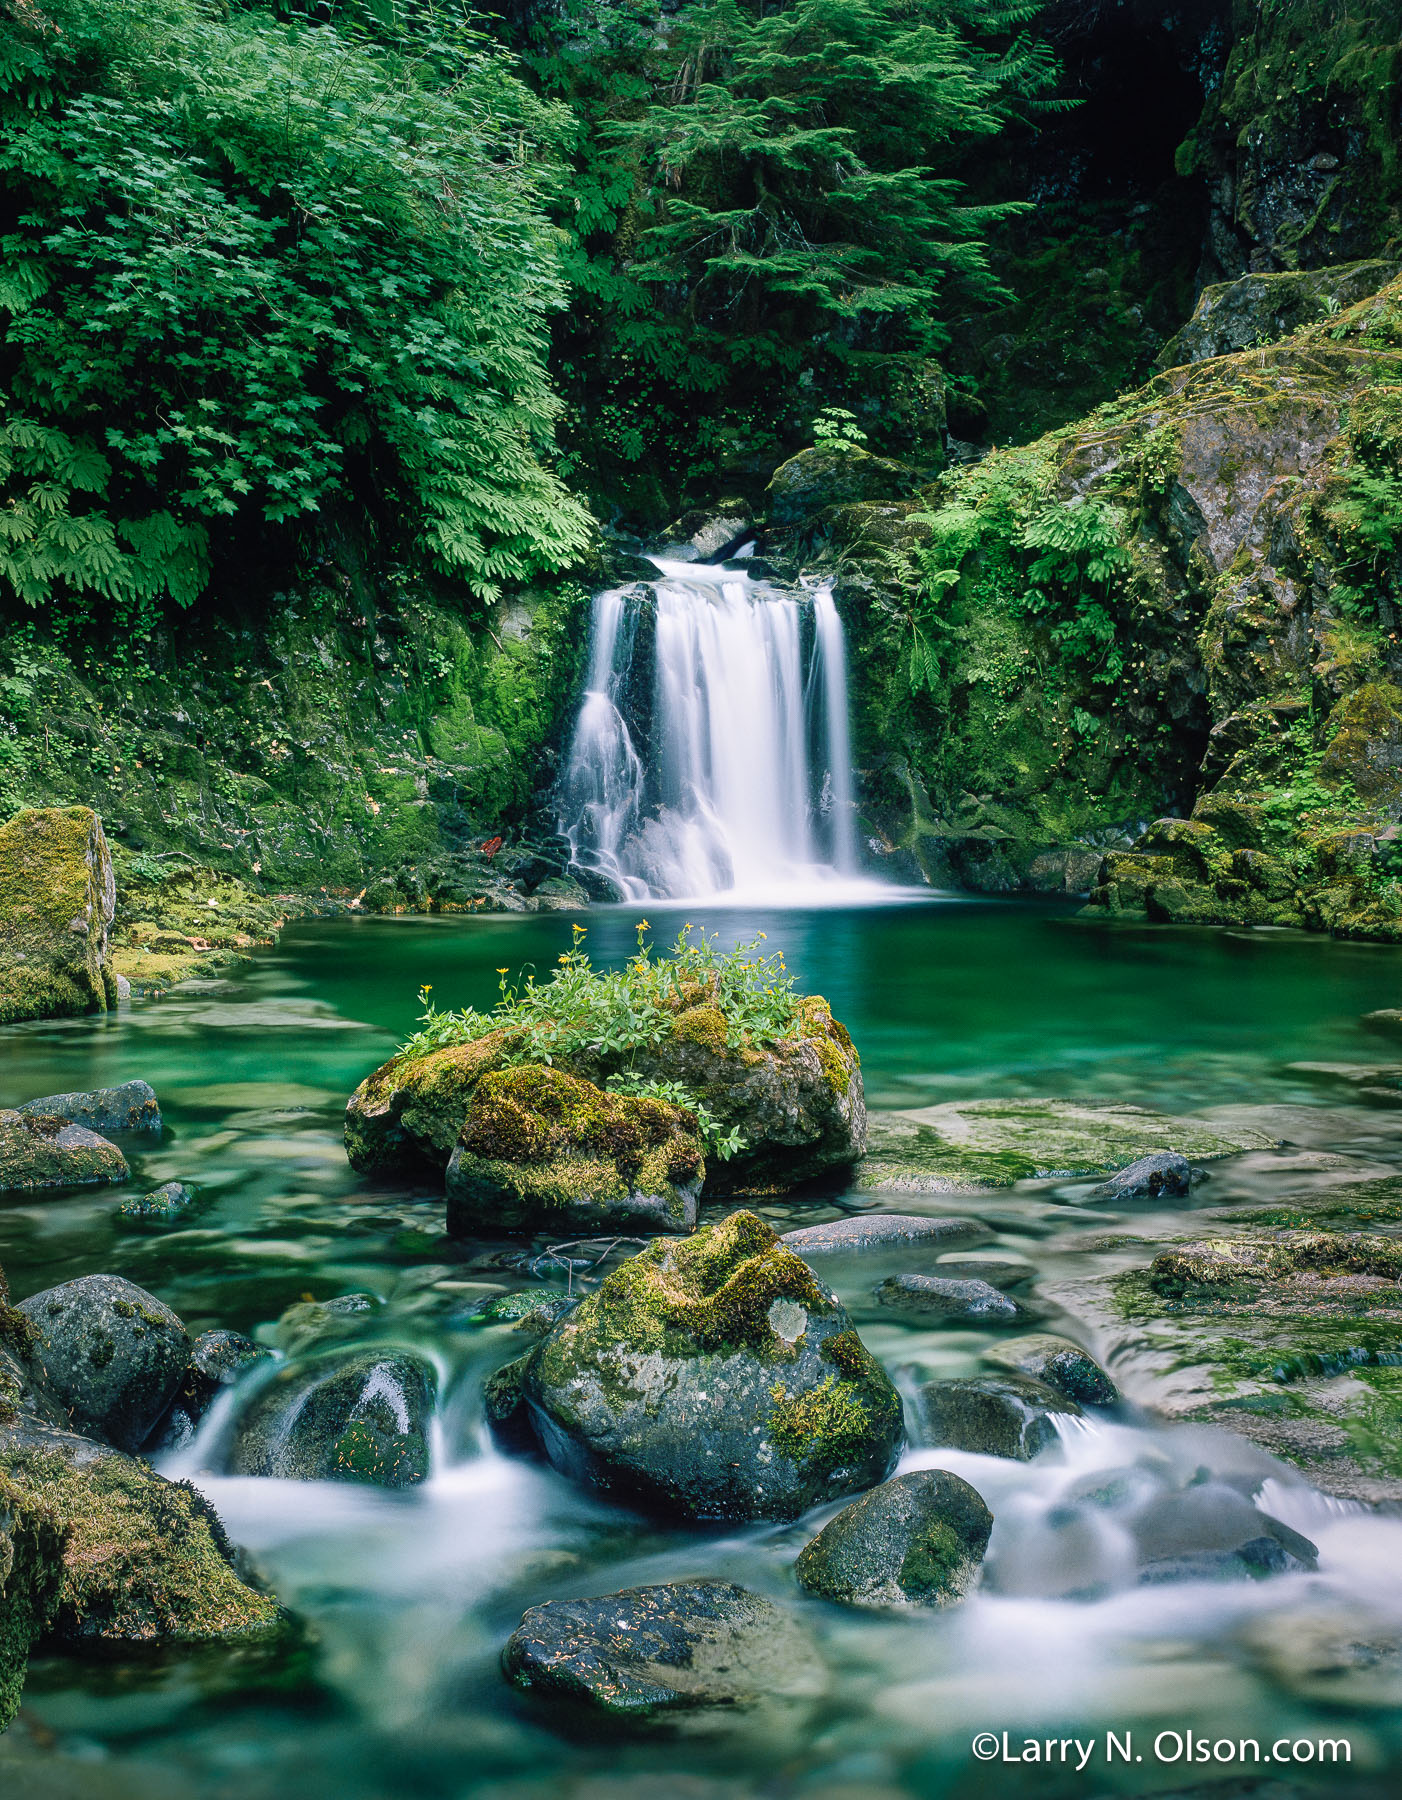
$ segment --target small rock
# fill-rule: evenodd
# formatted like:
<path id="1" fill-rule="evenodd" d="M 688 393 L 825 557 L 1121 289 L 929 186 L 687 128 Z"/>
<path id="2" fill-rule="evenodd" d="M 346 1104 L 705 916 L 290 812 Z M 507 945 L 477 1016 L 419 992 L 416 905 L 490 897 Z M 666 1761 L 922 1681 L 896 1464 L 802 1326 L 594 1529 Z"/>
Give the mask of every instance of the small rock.
<path id="1" fill-rule="evenodd" d="M 494 1295 L 481 1301 L 468 1313 L 464 1322 L 469 1325 L 510 1324 L 514 1329 L 542 1337 L 579 1303 L 581 1296 L 544 1293 L 538 1290 L 520 1290 Z"/>
<path id="2" fill-rule="evenodd" d="M 300 1480 L 347 1480 L 398 1488 L 422 1481 L 429 1471 L 428 1434 L 436 1396 L 436 1374 L 423 1358 L 402 1350 L 333 1354 L 287 1368 L 257 1392 L 237 1426 L 228 1464 L 232 1473 Z"/>
<path id="3" fill-rule="evenodd" d="M 1068 1339 L 1049 1333 L 1036 1333 L 1008 1340 L 983 1352 L 983 1361 L 993 1367 L 1029 1376 L 1084 1406 L 1112 1405 L 1120 1399 L 1118 1390 L 1107 1374 L 1085 1351 Z"/>
<path id="4" fill-rule="evenodd" d="M 1193 1170 L 1186 1157 L 1172 1151 L 1161 1151 L 1140 1158 L 1090 1190 L 1090 1197 L 1098 1199 L 1121 1200 L 1184 1196 L 1190 1192 L 1193 1180 Z"/>
<path id="5" fill-rule="evenodd" d="M 982 1280 L 1001 1289 L 1028 1285 L 1038 1273 L 1034 1264 L 1027 1259 L 996 1251 L 976 1252 L 969 1254 L 945 1254 L 936 1259 L 933 1272 L 940 1278 L 954 1280 Z"/>
<path id="6" fill-rule="evenodd" d="M 118 1218 L 165 1223 L 178 1217 L 192 1205 L 194 1198 L 192 1191 L 181 1183 L 172 1181 L 164 1184 L 149 1194 L 124 1200 L 118 1209 Z"/>
<path id="7" fill-rule="evenodd" d="M 1402 1009 L 1379 1009 L 1362 1015 L 1360 1021 L 1366 1028 L 1383 1035 L 1391 1036 L 1402 1035 Z"/>
<path id="8" fill-rule="evenodd" d="M 291 1356 L 319 1342 L 328 1342 L 356 1335 L 365 1325 L 380 1303 L 374 1296 L 364 1293 L 350 1293 L 322 1301 L 302 1300 L 288 1307 L 275 1323 L 272 1336 L 278 1348 Z"/>
<path id="9" fill-rule="evenodd" d="M 1055 1416 L 1080 1417 L 1082 1409 L 1072 1400 L 1025 1375 L 1009 1374 L 925 1383 L 919 1390 L 919 1409 L 928 1443 L 935 1448 L 948 1447 L 972 1453 L 1029 1461 L 1058 1439 Z"/>
<path id="10" fill-rule="evenodd" d="M 839 1513 L 801 1552 L 794 1569 L 800 1585 L 812 1594 L 847 1605 L 878 1609 L 939 1608 L 963 1599 L 977 1584 L 994 1517 L 977 1491 L 959 1477 L 944 1470 L 925 1470 L 887 1480 Z"/>
<path id="11" fill-rule="evenodd" d="M 902 1274 L 885 1279 L 874 1290 L 878 1302 L 906 1317 L 958 1323 L 1010 1325 L 1027 1322 L 1032 1316 L 1025 1306 L 981 1279 L 959 1280 L 915 1274 Z"/>
<path id="12" fill-rule="evenodd" d="M 97 1133 L 150 1131 L 161 1132 L 162 1118 L 155 1091 L 146 1081 L 134 1080 L 117 1086 L 91 1091 L 59 1094 L 29 1101 L 17 1110 L 28 1115 L 61 1117 Z"/>
<path id="13" fill-rule="evenodd" d="M 802 1256 L 831 1251 L 852 1252 L 919 1241 L 946 1248 L 973 1244 L 991 1237 L 991 1230 L 977 1221 L 968 1218 L 891 1214 L 860 1214 L 784 1233 L 781 1241 Z"/>
<path id="14" fill-rule="evenodd" d="M 35 1192 L 125 1181 L 129 1175 L 128 1165 L 117 1147 L 85 1127 L 54 1116 L 28 1114 L 15 1110 L 0 1110 L 0 1192 Z"/>
<path id="15" fill-rule="evenodd" d="M 39 1344 L 33 1356 L 45 1388 L 80 1431 L 128 1452 L 139 1449 L 175 1394 L 190 1355 L 191 1341 L 181 1320 L 155 1296 L 116 1275 L 90 1275 L 46 1290 L 22 1302 L 17 1309 L 39 1331 Z"/>
<path id="16" fill-rule="evenodd" d="M 822 1691 L 825 1676 L 810 1640 L 795 1619 L 768 1600 L 734 1584 L 714 1579 L 643 1586 L 592 1599 L 552 1602 L 529 1609 L 503 1651 L 503 1670 L 514 1685 L 551 1698 L 581 1702 L 608 1715 L 643 1716 L 716 1705 L 734 1706 L 772 1698 L 809 1698 Z"/>
<path id="17" fill-rule="evenodd" d="M 261 1362 L 272 1361 L 273 1353 L 238 1333 L 217 1328 L 201 1334 L 193 1343 L 190 1359 L 175 1398 L 152 1433 L 145 1448 L 153 1453 L 181 1447 L 192 1439 L 199 1424 L 220 1389 L 233 1385 L 246 1370 Z"/>

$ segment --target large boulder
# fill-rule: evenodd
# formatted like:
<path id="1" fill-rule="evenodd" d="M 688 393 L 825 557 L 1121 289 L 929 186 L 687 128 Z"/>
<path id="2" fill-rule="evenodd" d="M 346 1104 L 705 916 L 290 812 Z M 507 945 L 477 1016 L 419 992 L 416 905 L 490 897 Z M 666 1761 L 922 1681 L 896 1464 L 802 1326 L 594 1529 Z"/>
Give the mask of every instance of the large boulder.
<path id="1" fill-rule="evenodd" d="M 8 1727 L 17 1711 L 30 1648 L 46 1628 L 58 1599 L 62 1573 L 63 1533 L 51 1509 L 0 1474 L 0 1733 Z"/>
<path id="2" fill-rule="evenodd" d="M 167 1481 L 141 1461 L 73 1434 L 23 1419 L 0 1427 L 0 1474 L 31 1504 L 48 1508 L 65 1536 L 61 1585 L 49 1632 L 62 1643 L 74 1645 L 239 1642 L 271 1638 L 283 1629 L 283 1616 L 275 1601 L 240 1580 L 223 1527 L 207 1501 L 191 1485 Z"/>
<path id="3" fill-rule="evenodd" d="M 546 1698 L 576 1702 L 607 1715 L 644 1718 L 718 1705 L 731 1707 L 775 1699 L 815 1698 L 825 1684 L 824 1672 L 809 1638 L 797 1621 L 769 1600 L 731 1583 L 704 1579 L 639 1587 L 592 1599 L 550 1602 L 530 1609 L 503 1650 L 503 1669 L 512 1684 Z"/>
<path id="4" fill-rule="evenodd" d="M 1369 260 L 1315 269 L 1251 273 L 1203 288 L 1191 318 L 1163 349 L 1156 363 L 1161 370 L 1242 351 L 1288 336 L 1302 326 L 1319 322 L 1375 292 L 1398 274 L 1396 262 Z"/>
<path id="5" fill-rule="evenodd" d="M 161 1131 L 162 1119 L 156 1094 L 151 1086 L 143 1080 L 136 1079 L 113 1087 L 51 1095 L 27 1102 L 18 1109 L 22 1114 L 62 1118 L 96 1133 Z"/>
<path id="6" fill-rule="evenodd" d="M 705 1167 L 693 1115 L 657 1097 L 613 1095 L 559 1069 L 531 1064 L 487 1074 L 477 1082 L 446 1175 L 449 1235 L 464 1236 L 491 1230 L 633 1230 L 688 1231 L 694 1228 Z"/>
<path id="7" fill-rule="evenodd" d="M 33 1360 L 43 1385 L 77 1431 L 128 1451 L 138 1451 L 174 1396 L 190 1356 L 191 1341 L 180 1319 L 161 1300 L 119 1276 L 89 1275 L 31 1296 L 16 1308 L 37 1332 Z"/>
<path id="8" fill-rule="evenodd" d="M 345 1147 L 353 1169 L 365 1174 L 420 1171 L 427 1167 L 445 1170 L 460 1136 L 475 1086 L 484 1075 L 505 1067 L 520 1044 L 520 1035 L 501 1030 L 469 1043 L 446 1047 L 421 1056 L 398 1055 L 373 1072 L 358 1087 L 346 1106 Z"/>
<path id="9" fill-rule="evenodd" d="M 767 508 L 770 525 L 788 527 L 808 523 L 830 508 L 860 502 L 895 500 L 909 496 L 921 483 L 921 472 L 904 464 L 879 457 L 855 445 L 819 444 L 798 452 L 775 470 L 768 489 Z"/>
<path id="10" fill-rule="evenodd" d="M 801 1552 L 794 1569 L 800 1585 L 814 1595 L 848 1605 L 883 1610 L 946 1607 L 964 1598 L 976 1585 L 994 1518 L 979 1492 L 955 1474 L 938 1469 L 915 1472 L 886 1481 L 840 1512 Z"/>
<path id="11" fill-rule="evenodd" d="M 662 1239 L 620 1266 L 523 1360 L 512 1389 L 493 1402 L 498 1422 L 528 1425 L 554 1466 L 583 1482 L 673 1515 L 715 1519 L 793 1518 L 811 1505 L 883 1479 L 904 1438 L 900 1401 L 887 1377 L 862 1343 L 843 1307 L 761 1219 L 743 1210 L 687 1239 Z"/>
<path id="12" fill-rule="evenodd" d="M 402 1350 L 334 1353 L 283 1369 L 258 1391 L 238 1422 L 228 1461 L 232 1473 L 288 1479 L 356 1481 L 398 1489 L 422 1481 L 429 1471 L 429 1436 L 436 1393 L 436 1372 L 423 1358 Z"/>
<path id="13" fill-rule="evenodd" d="M 115 885 L 111 858 L 99 818 L 87 807 L 23 810 L 0 828 L 0 1022 L 103 1011 L 117 1006 L 116 978 L 109 961 L 109 933 L 114 914 Z"/>
<path id="14" fill-rule="evenodd" d="M 0 1193 L 32 1193 L 125 1181 L 131 1172 L 119 1148 L 84 1126 L 70 1122 L 59 1115 L 48 1116 L 0 1108 Z"/>

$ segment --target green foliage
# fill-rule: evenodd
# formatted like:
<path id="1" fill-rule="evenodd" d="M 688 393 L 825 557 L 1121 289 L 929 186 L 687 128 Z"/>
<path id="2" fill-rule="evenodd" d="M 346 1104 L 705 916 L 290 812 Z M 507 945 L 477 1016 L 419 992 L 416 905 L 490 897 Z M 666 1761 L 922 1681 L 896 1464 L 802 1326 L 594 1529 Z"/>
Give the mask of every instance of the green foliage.
<path id="1" fill-rule="evenodd" d="M 857 423 L 855 415 L 848 409 L 832 406 L 822 408 L 813 419 L 812 432 L 814 443 L 838 449 L 863 446 L 867 441 L 867 435 Z"/>
<path id="2" fill-rule="evenodd" d="M 213 536 L 232 525 L 284 531 L 348 494 L 359 497 L 426 564 L 481 594 L 572 558 L 588 543 L 588 519 L 548 466 L 557 404 L 545 375 L 546 317 L 564 298 L 556 240 L 540 212 L 559 118 L 515 79 L 501 55 L 470 34 L 424 35 L 411 47 L 375 44 L 347 29 L 202 6 L 198 0 L 50 0 L 45 12 L 15 7 L 0 27 L 0 180 L 5 200 L 0 316 L 8 378 L 0 427 L 0 587 L 30 605 L 46 602 L 141 621 L 161 602 L 186 607 L 208 580 Z"/>
<path id="3" fill-rule="evenodd" d="M 609 1076 L 605 1084 L 608 1091 L 627 1096 L 656 1098 L 688 1112 L 694 1117 L 704 1156 L 724 1161 L 729 1160 L 746 1147 L 746 1140 L 737 1126 L 727 1130 L 698 1094 L 684 1082 L 640 1078 L 625 1074 Z"/>
<path id="4" fill-rule="evenodd" d="M 1122 509 L 1098 499 L 1080 499 L 1044 507 L 1027 523 L 1022 538 L 1023 547 L 1036 552 L 1028 571 L 1031 583 L 1022 602 L 1029 613 L 1048 621 L 1051 639 L 1066 658 L 1088 671 L 1093 682 L 1112 686 L 1124 671 L 1125 649 L 1113 595 L 1114 585 L 1132 566 L 1129 552 L 1122 542 L 1126 521 Z"/>
<path id="5" fill-rule="evenodd" d="M 423 991 L 422 1025 L 402 1046 L 403 1055 L 417 1056 L 452 1045 L 474 1042 L 503 1028 L 521 1032 L 521 1045 L 513 1048 L 513 1060 L 547 1063 L 577 1057 L 619 1056 L 646 1049 L 672 1036 L 679 1014 L 701 1005 L 722 1015 L 725 1043 L 732 1048 L 759 1048 L 797 1034 L 800 1024 L 799 1000 L 781 954 L 760 950 L 762 935 L 725 953 L 718 950 L 716 937 L 685 927 L 666 956 L 654 958 L 645 920 L 637 928 L 637 950 L 621 971 L 595 970 L 582 946 L 586 928 L 574 926 L 574 949 L 561 955 L 548 980 L 538 983 L 530 970 L 511 982 L 506 969 L 500 970 L 499 1001 L 488 1014 L 472 1009 L 440 1012 Z"/>

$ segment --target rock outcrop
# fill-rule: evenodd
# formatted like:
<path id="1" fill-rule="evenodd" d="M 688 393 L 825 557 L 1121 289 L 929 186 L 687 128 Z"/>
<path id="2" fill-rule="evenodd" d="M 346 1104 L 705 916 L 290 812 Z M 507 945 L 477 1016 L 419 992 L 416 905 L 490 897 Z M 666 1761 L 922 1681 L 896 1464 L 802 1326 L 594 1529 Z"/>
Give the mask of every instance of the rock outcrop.
<path id="1" fill-rule="evenodd" d="M 99 818 L 88 807 L 24 810 L 0 827 L 0 1022 L 104 1011 L 117 1005 L 116 977 L 110 966 L 109 935 L 115 907 L 115 883 L 111 858 Z"/>

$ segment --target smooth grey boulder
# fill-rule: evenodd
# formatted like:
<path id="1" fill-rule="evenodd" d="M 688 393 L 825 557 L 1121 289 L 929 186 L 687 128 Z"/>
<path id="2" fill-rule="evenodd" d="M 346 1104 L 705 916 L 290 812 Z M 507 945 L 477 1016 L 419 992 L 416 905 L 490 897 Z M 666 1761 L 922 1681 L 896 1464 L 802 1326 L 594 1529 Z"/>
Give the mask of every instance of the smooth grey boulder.
<path id="1" fill-rule="evenodd" d="M 162 1128 L 162 1118 L 155 1090 L 146 1081 L 134 1080 L 114 1087 L 53 1095 L 29 1101 L 18 1109 L 22 1113 L 35 1116 L 58 1116 L 97 1133 L 150 1131 L 159 1132 Z"/>
<path id="2" fill-rule="evenodd" d="M 431 1365 L 411 1351 L 387 1350 L 334 1353 L 283 1369 L 253 1395 L 236 1426 L 228 1464 L 231 1473 L 305 1480 L 358 1481 L 397 1489 L 423 1480 L 429 1471 L 429 1432 L 436 1396 L 436 1375 Z"/>
<path id="3" fill-rule="evenodd" d="M 825 1686 L 825 1673 L 807 1634 L 796 1619 L 769 1600 L 732 1583 L 716 1580 L 694 1580 L 637 1587 L 597 1598 L 550 1602 L 529 1609 L 502 1653 L 503 1672 L 514 1685 L 552 1699 L 575 1701 L 607 1715 L 641 1717 L 720 1705 L 730 1707 L 776 1698 L 804 1699 L 816 1696 Z"/>
<path id="4" fill-rule="evenodd" d="M 247 1369 L 272 1360 L 274 1353 L 239 1333 L 215 1328 L 195 1338 L 188 1363 L 177 1393 L 146 1444 L 149 1452 L 178 1448 L 190 1441 L 217 1393 L 235 1383 Z"/>
<path id="5" fill-rule="evenodd" d="M 1037 1273 L 1036 1266 L 1027 1259 L 996 1251 L 974 1251 L 970 1253 L 953 1253 L 940 1255 L 930 1272 L 941 1279 L 962 1280 L 983 1280 L 1001 1290 L 1031 1284 Z"/>
<path id="6" fill-rule="evenodd" d="M 166 1224 L 179 1217 L 193 1204 L 194 1196 L 190 1188 L 171 1180 L 146 1195 L 127 1199 L 117 1209 L 118 1219 L 158 1224 Z"/>
<path id="7" fill-rule="evenodd" d="M 1024 1305 L 981 1279 L 957 1279 L 907 1273 L 885 1279 L 873 1290 L 878 1303 L 910 1319 L 986 1325 L 1014 1325 L 1029 1322 L 1035 1315 Z"/>
<path id="8" fill-rule="evenodd" d="M 126 1181 L 130 1173 L 126 1160 L 114 1144 L 85 1127 L 66 1120 L 59 1115 L 45 1115 L 0 1108 L 0 1193 L 29 1193 Z"/>
<path id="9" fill-rule="evenodd" d="M 1090 1190 L 1090 1198 L 1110 1200 L 1150 1199 L 1187 1196 L 1193 1184 L 1193 1168 L 1186 1157 L 1173 1151 L 1161 1151 L 1139 1158 Z"/>
<path id="10" fill-rule="evenodd" d="M 926 1441 L 934 1448 L 949 1447 L 972 1453 L 1029 1461 L 1057 1440 L 1056 1416 L 1080 1417 L 1078 1404 L 1041 1383 L 1021 1375 L 1009 1374 L 925 1383 L 919 1390 L 918 1410 Z"/>
<path id="11" fill-rule="evenodd" d="M 859 1214 L 783 1233 L 782 1242 L 803 1257 L 826 1252 L 851 1252 L 914 1243 L 949 1249 L 975 1244 L 993 1236 L 989 1228 L 975 1220 L 961 1217 L 890 1214 Z"/>
<path id="12" fill-rule="evenodd" d="M 1161 1494 L 1135 1509 L 1127 1521 L 1138 1551 L 1141 1582 L 1150 1584 L 1189 1580 L 1236 1580 L 1293 1571 L 1318 1568 L 1318 1548 L 1306 1537 L 1256 1508 L 1237 1489 L 1220 1480 L 1199 1481 L 1177 1492 Z"/>
<path id="13" fill-rule="evenodd" d="M 1084 1406 L 1113 1405 L 1120 1397 L 1118 1389 L 1105 1371 L 1087 1352 L 1070 1340 L 1052 1333 L 1032 1333 L 997 1344 L 984 1352 L 982 1361 L 994 1368 L 1032 1377 Z"/>
<path id="14" fill-rule="evenodd" d="M 174 1396 L 191 1354 L 191 1339 L 174 1311 L 150 1293 L 116 1275 L 89 1275 L 31 1296 L 16 1308 L 35 1326 L 40 1338 L 31 1358 L 49 1395 L 65 1413 L 73 1429 L 127 1452 L 139 1449 Z"/>
<path id="15" fill-rule="evenodd" d="M 881 1610 L 948 1607 L 964 1598 L 976 1586 L 994 1519 L 982 1496 L 970 1484 L 946 1470 L 923 1470 L 888 1480 L 861 1497 L 831 1520 L 800 1554 L 795 1567 L 796 1579 L 808 1593 L 846 1605 Z"/>

